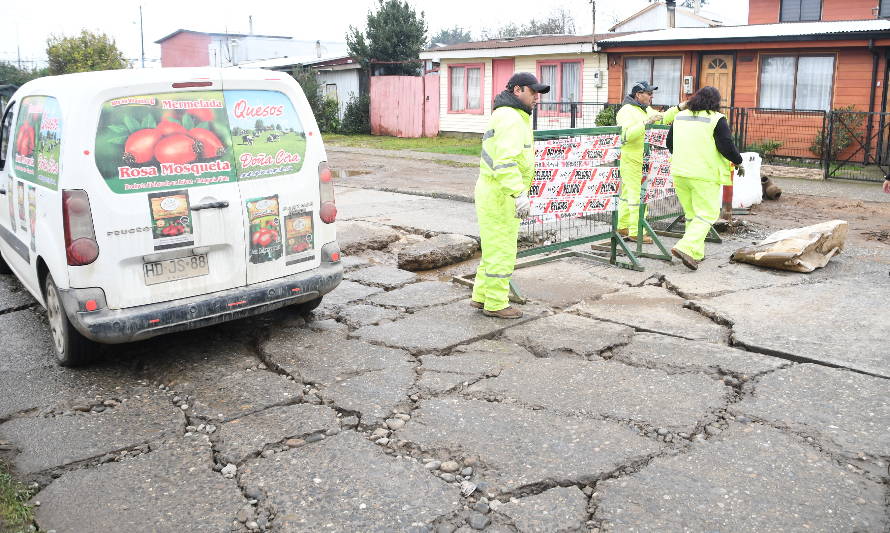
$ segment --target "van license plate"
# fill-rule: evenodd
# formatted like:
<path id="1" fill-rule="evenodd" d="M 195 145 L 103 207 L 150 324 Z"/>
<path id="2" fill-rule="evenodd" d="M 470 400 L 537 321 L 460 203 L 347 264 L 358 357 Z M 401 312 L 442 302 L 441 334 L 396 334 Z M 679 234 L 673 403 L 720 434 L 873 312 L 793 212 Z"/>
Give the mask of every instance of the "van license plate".
<path id="1" fill-rule="evenodd" d="M 209 274 L 209 266 L 206 254 L 175 258 L 157 262 L 144 263 L 144 277 L 146 285 L 150 285 L 189 278 L 205 275 Z"/>

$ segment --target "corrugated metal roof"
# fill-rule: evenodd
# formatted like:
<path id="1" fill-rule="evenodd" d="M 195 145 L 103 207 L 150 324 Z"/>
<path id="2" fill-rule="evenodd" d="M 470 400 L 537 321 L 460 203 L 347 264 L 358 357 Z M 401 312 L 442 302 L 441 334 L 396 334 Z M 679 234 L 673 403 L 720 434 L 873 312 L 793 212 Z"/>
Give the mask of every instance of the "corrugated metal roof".
<path id="1" fill-rule="evenodd" d="M 690 41 L 733 40 L 751 39 L 766 40 L 783 40 L 787 38 L 813 36 L 851 34 L 874 32 L 890 32 L 890 20 L 874 19 L 870 20 L 784 23 L 735 26 L 726 26 L 711 28 L 674 28 L 629 34 L 605 39 L 598 43 L 605 47 L 639 43 Z"/>
<path id="2" fill-rule="evenodd" d="M 485 49 L 508 48 L 533 46 L 587 43 L 591 43 L 591 35 L 536 35 L 538 36 L 515 37 L 494 39 L 483 41 L 479 41 L 460 43 L 439 47 L 428 48 L 425 52 L 437 52 L 462 50 Z M 610 33 L 612 34 L 597 34 L 597 40 L 613 37 L 620 34 Z"/>

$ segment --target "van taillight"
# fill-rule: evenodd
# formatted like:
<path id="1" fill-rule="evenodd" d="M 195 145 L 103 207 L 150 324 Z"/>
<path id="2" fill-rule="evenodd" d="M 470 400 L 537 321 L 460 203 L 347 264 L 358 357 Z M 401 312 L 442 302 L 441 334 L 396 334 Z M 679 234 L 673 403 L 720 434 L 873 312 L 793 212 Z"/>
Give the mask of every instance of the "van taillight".
<path id="1" fill-rule="evenodd" d="M 319 215 L 322 222 L 329 224 L 336 220 L 337 210 L 335 203 L 333 180 L 333 175 L 327 163 L 323 162 L 319 164 L 318 172 L 319 176 L 320 202 L 320 206 Z"/>
<path id="2" fill-rule="evenodd" d="M 66 247 L 67 264 L 71 266 L 80 266 L 87 265 L 95 261 L 99 254 L 99 250 L 95 235 L 88 195 L 84 190 L 64 190 L 62 194 L 62 201 L 65 247 Z"/>

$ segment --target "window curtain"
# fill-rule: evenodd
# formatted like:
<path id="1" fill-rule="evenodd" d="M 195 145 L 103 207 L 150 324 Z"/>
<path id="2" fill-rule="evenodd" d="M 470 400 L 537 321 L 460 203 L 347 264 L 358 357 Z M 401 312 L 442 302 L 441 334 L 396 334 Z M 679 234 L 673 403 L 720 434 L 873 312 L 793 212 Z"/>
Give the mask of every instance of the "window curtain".
<path id="1" fill-rule="evenodd" d="M 451 109 L 453 111 L 463 111 L 466 109 L 465 94 L 465 85 L 464 81 L 465 71 L 465 67 L 450 67 L 451 81 L 450 89 Z"/>
<path id="2" fill-rule="evenodd" d="M 563 63 L 561 74 L 561 100 L 565 102 L 580 102 L 581 92 L 580 63 Z M 562 107 L 561 112 L 570 112 L 572 106 L 565 105 L 560 107 Z"/>
<path id="3" fill-rule="evenodd" d="M 545 102 L 555 102 L 557 98 L 557 65 L 541 65 L 541 83 L 551 86 L 551 91 L 545 94 L 542 94 L 540 100 L 541 101 L 540 108 L 543 111 L 554 111 L 557 107 L 552 104 L 545 104 Z"/>
<path id="4" fill-rule="evenodd" d="M 809 57 L 801 56 L 798 60 L 795 109 L 810 110 L 830 110 L 834 57 Z"/>
<path id="5" fill-rule="evenodd" d="M 678 103 L 677 101 L 680 89 L 681 67 L 681 58 L 655 58 L 654 60 L 652 85 L 659 88 L 654 94 L 653 104 L 661 106 L 670 106 Z"/>
<path id="6" fill-rule="evenodd" d="M 793 90 L 795 70 L 795 57 L 767 57 L 763 60 L 760 83 L 760 107 L 771 109 L 793 109 Z"/>
<path id="7" fill-rule="evenodd" d="M 625 61 L 625 94 L 629 94 L 631 89 L 636 82 L 641 81 L 651 82 L 652 58 L 627 58 Z"/>
<path id="8" fill-rule="evenodd" d="M 481 68 L 468 68 L 466 72 L 467 76 L 467 109 L 479 109 L 482 107 L 481 102 Z"/>

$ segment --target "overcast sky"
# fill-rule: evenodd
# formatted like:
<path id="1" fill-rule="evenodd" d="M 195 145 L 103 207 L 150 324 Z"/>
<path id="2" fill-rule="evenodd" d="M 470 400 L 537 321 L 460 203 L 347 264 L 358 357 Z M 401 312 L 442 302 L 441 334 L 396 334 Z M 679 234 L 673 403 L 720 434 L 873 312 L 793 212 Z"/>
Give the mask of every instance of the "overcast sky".
<path id="1" fill-rule="evenodd" d="M 285 2 L 262 0 L 218 0 L 211 2 L 180 0 L 142 0 L 142 13 L 146 59 L 160 58 L 160 47 L 153 42 L 181 28 L 207 32 L 248 33 L 249 16 L 253 17 L 254 34 L 288 36 L 303 40 L 344 41 L 348 25 L 363 27 L 369 10 L 377 5 L 377 0 L 300 0 Z M 16 62 L 20 56 L 23 67 L 45 62 L 46 39 L 52 34 L 72 36 L 84 29 L 110 34 L 129 59 L 137 59 L 140 55 L 139 0 L 96 1 L 46 0 L 7 0 L 0 16 L 0 61 Z M 494 29 L 511 22 L 521 24 L 533 18 L 542 18 L 561 6 L 575 16 L 577 33 L 589 33 L 591 28 L 591 8 L 589 0 L 407 0 L 416 10 L 424 12 L 431 36 L 440 29 L 461 26 L 471 30 L 475 39 L 484 28 Z M 598 33 L 647 5 L 649 0 L 596 0 Z M 728 25 L 743 24 L 747 21 L 747 2 L 740 0 L 710 0 L 704 8 Z"/>

